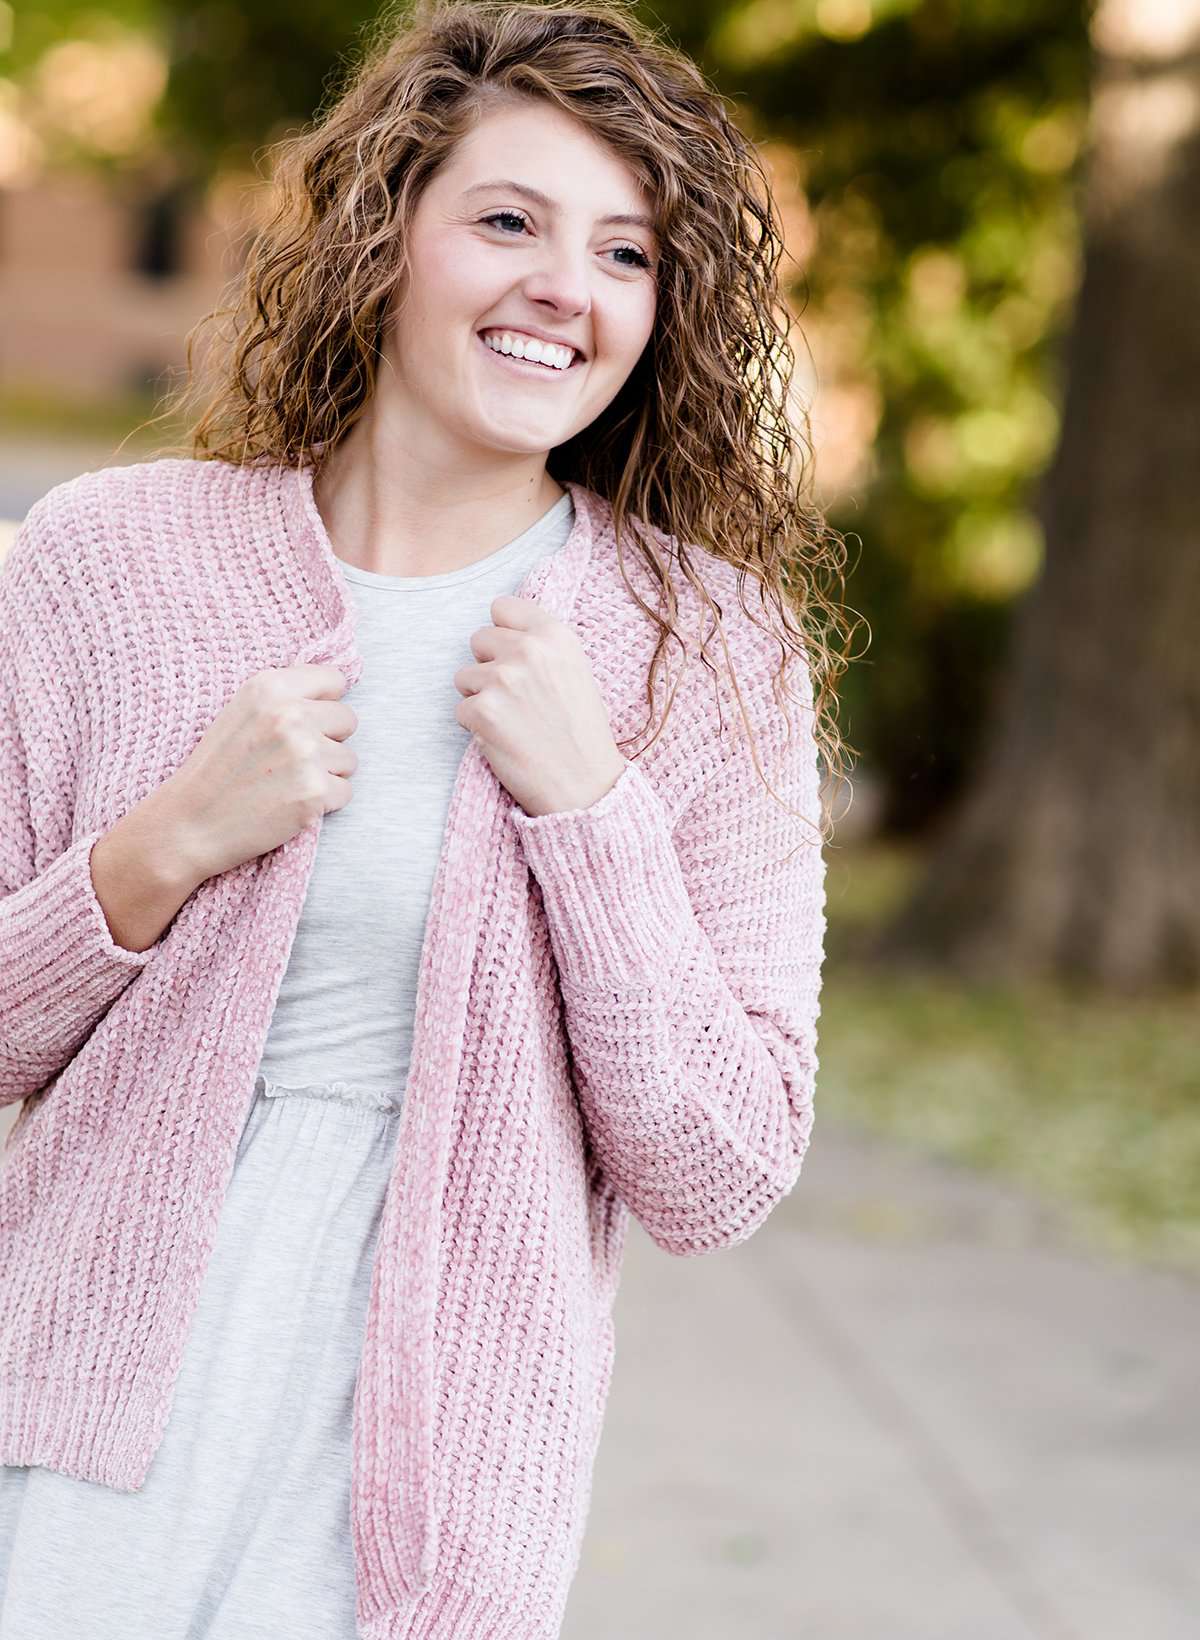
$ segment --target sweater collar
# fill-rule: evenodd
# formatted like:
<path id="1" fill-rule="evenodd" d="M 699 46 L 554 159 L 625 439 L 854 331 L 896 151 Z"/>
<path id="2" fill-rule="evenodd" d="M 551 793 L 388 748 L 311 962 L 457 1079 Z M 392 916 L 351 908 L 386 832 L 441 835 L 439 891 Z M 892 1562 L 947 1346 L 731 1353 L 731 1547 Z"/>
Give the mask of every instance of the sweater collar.
<path id="1" fill-rule="evenodd" d="M 277 469 L 281 488 L 279 498 L 288 532 L 298 555 L 298 565 L 321 627 L 294 658 L 295 663 L 334 664 L 346 673 L 348 687 L 360 681 L 363 661 L 357 643 L 354 605 L 314 496 L 314 468 L 308 464 Z M 566 480 L 563 487 L 571 493 L 574 507 L 573 525 L 566 540 L 556 551 L 534 564 L 515 594 L 536 602 L 561 621 L 570 622 L 608 506 L 600 495 L 575 481 Z"/>

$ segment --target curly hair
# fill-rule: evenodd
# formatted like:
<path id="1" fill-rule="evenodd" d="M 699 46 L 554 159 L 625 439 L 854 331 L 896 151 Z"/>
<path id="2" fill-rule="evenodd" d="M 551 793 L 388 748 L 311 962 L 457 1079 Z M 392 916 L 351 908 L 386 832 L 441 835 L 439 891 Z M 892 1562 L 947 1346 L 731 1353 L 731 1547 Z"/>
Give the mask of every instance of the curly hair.
<path id="1" fill-rule="evenodd" d="M 782 659 L 772 684 L 778 704 L 792 658 L 805 661 L 816 739 L 827 780 L 843 774 L 834 687 L 847 660 L 833 640 L 850 638 L 837 590 L 844 587 L 845 542 L 810 497 L 812 449 L 808 411 L 792 399 L 791 317 L 777 275 L 784 248 L 781 220 L 758 151 L 694 61 L 637 18 L 627 0 L 418 0 L 377 18 L 343 87 L 335 86 L 310 126 L 278 143 L 273 214 L 253 235 L 229 305 L 207 314 L 186 338 L 189 380 L 196 334 L 209 321 L 232 316 L 212 394 L 188 436 L 192 456 L 242 464 L 264 460 L 320 465 L 365 407 L 373 388 L 390 297 L 406 270 L 406 232 L 421 192 L 464 134 L 492 107 L 540 98 L 572 115 L 627 163 L 656 204 L 660 237 L 655 320 L 649 345 L 619 392 L 593 422 L 547 455 L 547 470 L 597 491 L 612 507 L 617 542 L 634 537 L 659 590 L 658 612 L 629 590 L 660 630 L 645 691 L 653 715 L 655 678 L 679 611 L 674 586 L 652 530 L 670 540 L 675 560 L 715 622 L 728 661 L 720 609 L 688 555 L 689 543 L 736 568 L 739 600 L 747 616 L 746 579 L 754 580 Z M 173 394 L 167 415 L 196 395 L 195 383 Z"/>

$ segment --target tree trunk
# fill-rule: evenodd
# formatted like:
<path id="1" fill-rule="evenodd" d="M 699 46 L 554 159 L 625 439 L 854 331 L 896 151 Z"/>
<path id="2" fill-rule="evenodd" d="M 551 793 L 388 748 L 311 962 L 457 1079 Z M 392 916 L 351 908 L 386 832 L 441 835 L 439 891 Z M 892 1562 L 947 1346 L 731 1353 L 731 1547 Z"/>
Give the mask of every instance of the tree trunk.
<path id="1" fill-rule="evenodd" d="M 1106 0 L 1094 19 L 1095 92 L 1084 217 L 1084 273 L 1069 343 L 1061 440 L 1038 497 L 1047 550 L 1044 571 L 1017 613 L 1012 654 L 994 709 L 991 735 L 969 790 L 934 842 L 928 875 L 876 947 L 879 958 L 1002 978 L 1041 977 L 1119 993 L 1196 987 L 1200 974 L 1200 358 L 1200 0 L 1151 7 L 1142 0 Z"/>

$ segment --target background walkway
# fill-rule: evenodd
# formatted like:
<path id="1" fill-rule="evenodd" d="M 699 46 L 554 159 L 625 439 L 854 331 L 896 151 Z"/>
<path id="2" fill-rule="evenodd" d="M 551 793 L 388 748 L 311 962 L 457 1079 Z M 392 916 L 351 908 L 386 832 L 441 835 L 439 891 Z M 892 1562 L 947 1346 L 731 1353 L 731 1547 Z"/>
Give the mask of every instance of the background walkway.
<path id="1" fill-rule="evenodd" d="M 617 1358 L 583 1561 L 573 1589 L 563 1640 L 1196 1640 L 1200 1633 L 1200 1286 L 1174 1274 L 1106 1266 L 1075 1247 L 1057 1217 L 1003 1186 L 844 1131 L 820 1117 L 799 1184 L 755 1236 L 738 1248 L 696 1259 L 672 1259 L 632 1223 L 617 1317 Z"/>

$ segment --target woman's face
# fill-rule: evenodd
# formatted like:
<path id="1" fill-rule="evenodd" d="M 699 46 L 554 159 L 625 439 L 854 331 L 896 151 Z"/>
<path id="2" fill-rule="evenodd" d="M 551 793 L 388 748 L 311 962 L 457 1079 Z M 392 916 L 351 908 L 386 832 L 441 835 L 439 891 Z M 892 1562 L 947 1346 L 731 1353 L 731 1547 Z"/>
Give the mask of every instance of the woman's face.
<path id="1" fill-rule="evenodd" d="M 390 401 L 388 419 L 409 420 L 418 442 L 433 458 L 452 460 L 463 448 L 543 455 L 589 425 L 613 399 L 635 366 L 652 332 L 656 302 L 655 264 L 659 248 L 652 226 L 653 205 L 624 161 L 577 122 L 548 104 L 531 103 L 492 112 L 479 121 L 429 182 L 416 207 L 410 236 L 408 300 L 397 304 L 386 350 L 395 375 L 380 382 Z M 548 337 L 573 346 L 569 368 L 506 355 L 491 348 L 506 332 L 515 338 Z"/>

